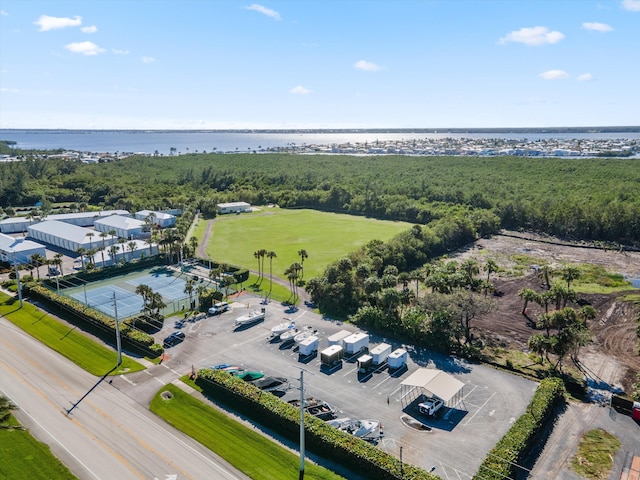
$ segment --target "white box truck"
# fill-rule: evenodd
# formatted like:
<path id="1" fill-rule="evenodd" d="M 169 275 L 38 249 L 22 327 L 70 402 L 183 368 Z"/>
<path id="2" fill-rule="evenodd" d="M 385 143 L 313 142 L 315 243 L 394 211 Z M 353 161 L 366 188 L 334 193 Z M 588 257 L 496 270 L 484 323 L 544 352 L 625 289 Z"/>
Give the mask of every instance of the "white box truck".
<path id="1" fill-rule="evenodd" d="M 382 365 L 386 362 L 388 357 L 390 354 L 392 348 L 390 344 L 382 343 L 369 350 L 372 358 L 372 363 L 373 367 Z"/>
<path id="2" fill-rule="evenodd" d="M 346 355 L 354 355 L 363 351 L 368 348 L 369 342 L 369 335 L 361 332 L 357 332 L 350 335 L 343 340 L 344 350 Z"/>
<path id="3" fill-rule="evenodd" d="M 306 338 L 299 343 L 298 347 L 298 351 L 299 355 L 304 356 L 309 356 L 316 353 L 318 349 L 319 341 L 317 336 L 312 335 Z"/>
<path id="4" fill-rule="evenodd" d="M 342 330 L 332 335 L 327 338 L 328 342 L 328 346 L 337 345 L 343 346 L 343 340 L 348 337 L 353 333 L 347 330 Z"/>
<path id="5" fill-rule="evenodd" d="M 389 354 L 387 361 L 388 362 L 388 366 L 390 370 L 397 370 L 402 368 L 406 366 L 407 360 L 408 355 L 406 349 L 398 348 Z"/>

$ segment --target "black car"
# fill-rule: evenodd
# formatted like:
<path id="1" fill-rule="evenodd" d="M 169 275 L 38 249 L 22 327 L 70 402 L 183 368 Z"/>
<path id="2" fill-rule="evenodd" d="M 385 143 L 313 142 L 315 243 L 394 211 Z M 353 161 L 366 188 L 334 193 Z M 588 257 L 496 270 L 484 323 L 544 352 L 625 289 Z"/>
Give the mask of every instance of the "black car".
<path id="1" fill-rule="evenodd" d="M 185 334 L 181 331 L 177 331 L 172 333 L 164 340 L 164 346 L 167 347 L 173 346 L 181 342 L 185 339 Z"/>

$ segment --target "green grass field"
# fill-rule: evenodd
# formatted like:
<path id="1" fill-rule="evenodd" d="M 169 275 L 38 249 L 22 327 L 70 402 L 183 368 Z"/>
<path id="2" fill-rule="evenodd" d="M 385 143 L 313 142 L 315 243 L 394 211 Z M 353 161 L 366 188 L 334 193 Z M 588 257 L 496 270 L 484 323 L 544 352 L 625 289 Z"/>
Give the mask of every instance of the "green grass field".
<path id="1" fill-rule="evenodd" d="M 286 480 L 298 477 L 299 467 L 299 457 L 273 441 L 198 400 L 173 385 L 166 385 L 154 397 L 150 406 L 151 411 L 219 455 L 231 464 L 253 479 Z M 305 478 L 312 480 L 338 480 L 343 478 L 327 469 L 306 462 L 305 467 Z M 160 394 L 165 391 L 171 392 L 172 399 L 164 400 Z"/>
<path id="2" fill-rule="evenodd" d="M 221 215 L 216 218 L 212 235 L 206 250 L 209 257 L 218 262 L 228 263 L 254 270 L 258 269 L 257 259 L 253 255 L 255 251 L 262 249 L 275 252 L 278 256 L 273 259 L 273 277 L 285 278 L 284 270 L 294 262 L 301 262 L 297 252 L 302 249 L 307 251 L 308 257 L 304 262 L 304 280 L 320 275 L 326 266 L 374 239 L 386 241 L 412 226 L 408 223 L 377 220 L 364 217 L 322 212 L 311 210 L 292 210 L 263 207 L 261 211 L 250 214 L 232 215 Z M 206 221 L 200 220 L 195 230 L 196 236 L 201 242 L 206 228 Z M 269 259 L 265 257 L 264 266 L 265 274 L 268 281 L 269 269 Z"/>
<path id="3" fill-rule="evenodd" d="M 47 445 L 36 440 L 28 431 L 17 428 L 4 428 L 2 427 L 14 426 L 19 427 L 19 423 L 11 415 L 6 422 L 0 426 L 0 479 L 15 480 L 47 480 L 51 479 L 62 480 L 70 480 L 77 479 L 51 452 Z"/>
<path id="4" fill-rule="evenodd" d="M 111 371 L 115 366 L 117 358 L 116 352 L 105 347 L 71 327 L 58 321 L 27 302 L 23 302 L 23 307 L 20 309 L 18 300 L 0 292 L 0 314 L 32 336 L 75 363 L 82 368 L 93 375 L 100 376 L 104 375 L 108 372 L 113 375 L 142 370 L 146 368 L 141 364 L 123 355 L 123 362 L 118 369 Z"/>

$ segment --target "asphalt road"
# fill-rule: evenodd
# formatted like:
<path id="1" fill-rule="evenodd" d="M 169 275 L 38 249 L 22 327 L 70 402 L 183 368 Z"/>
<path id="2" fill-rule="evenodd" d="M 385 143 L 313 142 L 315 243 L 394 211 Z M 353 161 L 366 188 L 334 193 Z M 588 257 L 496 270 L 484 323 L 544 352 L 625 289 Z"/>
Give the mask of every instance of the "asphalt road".
<path id="1" fill-rule="evenodd" d="M 15 413 L 17 418 L 40 440 L 50 445 L 53 452 L 81 479 L 126 479 L 167 480 L 214 478 L 228 480 L 249 478 L 234 469 L 196 442 L 169 426 L 135 401 L 110 384 L 110 378 L 102 379 L 94 377 L 24 333 L 5 319 L 0 317 L 0 393 L 10 398 L 20 408 Z"/>

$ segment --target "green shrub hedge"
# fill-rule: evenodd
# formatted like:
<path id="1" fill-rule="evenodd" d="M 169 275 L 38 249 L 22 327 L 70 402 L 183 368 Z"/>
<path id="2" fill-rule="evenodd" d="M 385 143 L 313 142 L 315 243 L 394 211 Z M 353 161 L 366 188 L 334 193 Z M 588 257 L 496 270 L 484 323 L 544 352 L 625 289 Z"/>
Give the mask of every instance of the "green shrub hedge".
<path id="1" fill-rule="evenodd" d="M 310 415 L 305 413 L 305 442 L 306 448 L 318 455 L 338 462 L 357 472 L 366 478 L 374 480 L 434 480 L 440 478 L 414 466 L 400 463 L 399 459 L 383 451 L 366 441 L 345 433 Z M 290 440 L 295 441 L 299 438 L 300 413 L 299 409 L 281 400 L 273 394 L 264 392 L 252 385 L 225 372 L 208 369 L 200 369 L 196 381 L 206 394 L 268 428 L 272 429 Z"/>
<path id="2" fill-rule="evenodd" d="M 115 321 L 110 317 L 92 309 L 77 301 L 72 298 L 60 295 L 36 283 L 25 284 L 25 291 L 31 295 L 45 301 L 54 306 L 69 312 L 79 319 L 111 333 L 111 339 L 115 333 Z M 146 354 L 152 356 L 160 356 L 164 350 L 162 345 L 156 344 L 152 336 L 138 329 L 134 328 L 126 320 L 120 323 L 120 332 L 123 342 L 136 349 L 140 350 Z"/>
<path id="3" fill-rule="evenodd" d="M 565 400 L 565 390 L 562 380 L 558 378 L 551 378 L 542 380 L 525 412 L 513 425 L 505 435 L 495 446 L 480 466 L 472 480 L 502 480 L 506 478 L 515 478 L 518 466 L 529 453 L 529 451 L 540 440 L 549 424 L 555 416 L 556 407 Z"/>

